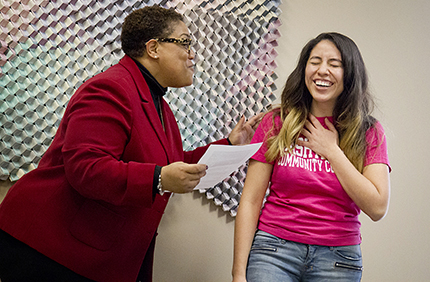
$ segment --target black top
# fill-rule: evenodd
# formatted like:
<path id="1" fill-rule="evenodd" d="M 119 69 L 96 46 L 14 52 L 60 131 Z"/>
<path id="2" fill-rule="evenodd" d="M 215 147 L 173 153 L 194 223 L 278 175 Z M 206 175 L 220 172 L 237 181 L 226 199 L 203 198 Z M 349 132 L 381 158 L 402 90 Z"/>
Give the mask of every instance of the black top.
<path id="1" fill-rule="evenodd" d="M 162 87 L 159 83 L 145 67 L 138 61 L 133 59 L 137 65 L 143 76 L 149 88 L 154 104 L 161 122 L 163 123 L 162 119 L 161 108 L 161 101 L 162 97 L 166 94 L 167 88 Z M 161 172 L 161 166 L 156 165 L 154 172 L 153 181 L 153 192 L 154 196 L 158 192 L 157 185 L 158 187 L 159 176 Z"/>

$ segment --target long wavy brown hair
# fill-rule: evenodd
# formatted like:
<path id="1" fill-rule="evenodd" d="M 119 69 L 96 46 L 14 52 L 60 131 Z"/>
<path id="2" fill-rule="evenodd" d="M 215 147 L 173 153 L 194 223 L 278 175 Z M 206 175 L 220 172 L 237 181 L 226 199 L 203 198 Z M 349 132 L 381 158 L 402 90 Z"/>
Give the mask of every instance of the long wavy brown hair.
<path id="1" fill-rule="evenodd" d="M 283 123 L 277 135 L 268 138 L 268 150 L 265 156 L 268 161 L 273 161 L 286 153 L 285 149 L 291 153 L 297 142 L 311 108 L 312 97 L 305 83 L 305 70 L 311 51 L 321 40 L 329 40 L 335 45 L 341 54 L 344 72 L 343 82 L 344 89 L 337 99 L 333 113 L 336 128 L 339 134 L 339 146 L 355 167 L 362 173 L 363 167 L 363 162 L 367 145 L 366 140 L 366 131 L 377 121 L 370 115 L 374 107 L 374 102 L 368 90 L 368 77 L 364 62 L 357 46 L 350 38 L 338 33 L 322 33 L 307 43 L 302 50 L 296 67 L 288 78 L 282 93 L 280 107 L 274 110 L 274 117 L 279 114 Z"/>

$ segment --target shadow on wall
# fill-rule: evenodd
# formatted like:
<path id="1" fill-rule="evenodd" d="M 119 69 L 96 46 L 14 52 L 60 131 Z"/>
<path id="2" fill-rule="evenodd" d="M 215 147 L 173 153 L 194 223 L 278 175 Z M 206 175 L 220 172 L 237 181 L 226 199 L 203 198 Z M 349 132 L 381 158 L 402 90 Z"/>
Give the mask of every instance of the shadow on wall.
<path id="1" fill-rule="evenodd" d="M 3 200 L 10 187 L 15 183 L 8 180 L 0 180 L 0 203 Z M 1 282 L 1 279 L 0 281 Z"/>
<path id="2" fill-rule="evenodd" d="M 207 197 L 203 192 L 203 194 L 200 192 L 196 190 L 197 191 L 193 191 L 193 198 L 194 200 L 201 199 L 201 205 L 204 206 L 208 206 L 209 210 L 209 212 L 217 212 L 218 216 L 218 218 L 225 217 L 226 219 L 225 223 L 227 224 L 233 221 L 234 221 L 235 217 L 231 216 L 231 214 L 227 211 L 229 210 L 224 210 L 218 205 L 216 205 L 214 201 L 208 198 Z"/>

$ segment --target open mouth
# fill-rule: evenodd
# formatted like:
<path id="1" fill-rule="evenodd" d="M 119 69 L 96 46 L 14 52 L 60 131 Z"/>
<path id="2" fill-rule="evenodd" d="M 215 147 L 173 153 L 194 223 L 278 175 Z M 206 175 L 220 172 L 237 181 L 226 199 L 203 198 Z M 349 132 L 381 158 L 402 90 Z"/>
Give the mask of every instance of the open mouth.
<path id="1" fill-rule="evenodd" d="M 322 87 L 329 87 L 333 85 L 333 83 L 329 81 L 325 80 L 314 80 L 314 82 L 317 86 Z"/>

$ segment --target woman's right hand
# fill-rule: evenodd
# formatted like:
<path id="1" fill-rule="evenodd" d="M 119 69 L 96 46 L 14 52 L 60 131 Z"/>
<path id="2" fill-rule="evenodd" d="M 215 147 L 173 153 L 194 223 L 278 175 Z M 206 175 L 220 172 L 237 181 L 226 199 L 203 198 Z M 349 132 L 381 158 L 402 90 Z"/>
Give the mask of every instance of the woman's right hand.
<path id="1" fill-rule="evenodd" d="M 178 193 L 187 193 L 192 192 L 199 182 L 202 177 L 206 175 L 206 171 L 207 167 L 205 164 L 189 164 L 182 162 L 175 162 L 161 168 L 161 184 L 164 190 L 171 192 Z"/>
<path id="2" fill-rule="evenodd" d="M 232 282 L 247 282 L 246 277 L 242 276 L 240 277 L 233 277 L 233 278 Z"/>

